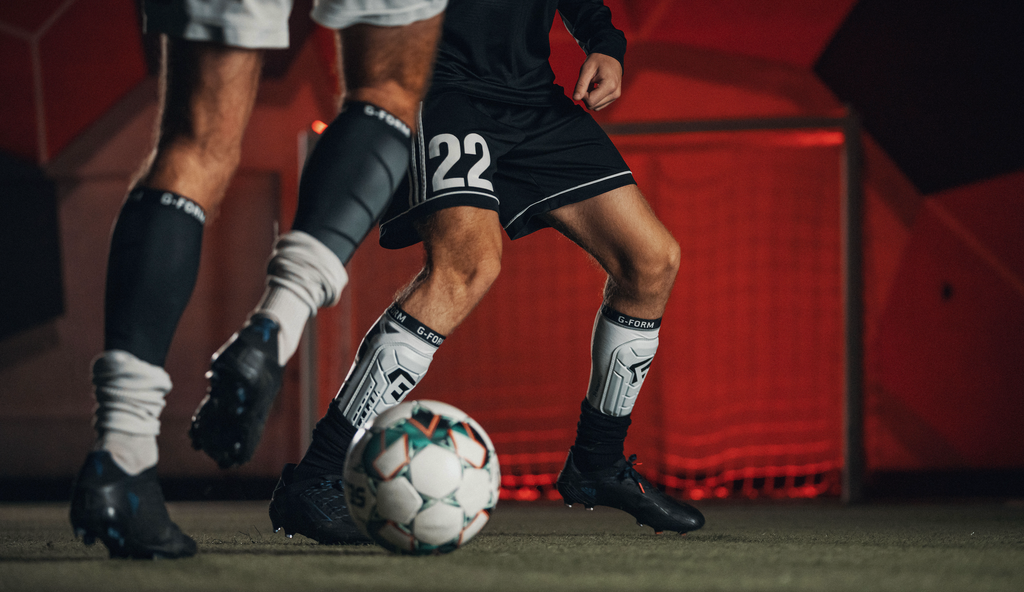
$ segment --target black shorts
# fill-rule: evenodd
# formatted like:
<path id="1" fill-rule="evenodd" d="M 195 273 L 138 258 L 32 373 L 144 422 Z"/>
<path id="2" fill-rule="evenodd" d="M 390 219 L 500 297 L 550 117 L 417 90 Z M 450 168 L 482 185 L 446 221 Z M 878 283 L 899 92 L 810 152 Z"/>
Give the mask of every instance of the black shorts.
<path id="1" fill-rule="evenodd" d="M 380 244 L 393 250 L 413 245 L 421 240 L 414 223 L 432 213 L 448 207 L 469 206 L 497 211 L 502 225 L 510 238 L 516 239 L 548 226 L 542 214 L 635 182 L 630 171 L 610 139 L 590 115 L 566 97 L 553 106 L 538 107 L 510 104 L 449 92 L 429 97 L 421 107 L 418 135 L 415 139 L 409 174 L 399 186 L 380 224 Z"/>

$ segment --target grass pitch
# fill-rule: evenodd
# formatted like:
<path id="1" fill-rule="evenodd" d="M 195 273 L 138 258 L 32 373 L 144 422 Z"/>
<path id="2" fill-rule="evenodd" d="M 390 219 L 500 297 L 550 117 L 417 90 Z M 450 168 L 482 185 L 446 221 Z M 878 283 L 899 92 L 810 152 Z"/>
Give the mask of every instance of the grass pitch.
<path id="1" fill-rule="evenodd" d="M 501 503 L 487 528 L 469 545 L 449 555 L 433 557 L 396 557 L 375 546 L 328 547 L 296 535 L 293 540 L 272 532 L 264 503 L 240 502 L 171 503 L 171 516 L 200 543 L 200 555 L 186 560 L 144 561 L 108 560 L 101 543 L 87 548 L 71 536 L 66 504 L 0 504 L 0 592 L 28 590 L 95 590 L 99 591 L 206 590 L 223 592 L 269 590 L 304 592 L 315 590 L 350 591 L 401 590 L 429 591 L 660 590 L 853 590 L 1024 591 L 1024 503 L 841 506 L 833 502 L 758 504 L 713 503 L 700 505 L 708 520 L 704 529 L 682 537 L 674 534 L 654 535 L 650 528 L 638 528 L 628 515 L 601 507 L 592 512 L 546 504 Z"/>

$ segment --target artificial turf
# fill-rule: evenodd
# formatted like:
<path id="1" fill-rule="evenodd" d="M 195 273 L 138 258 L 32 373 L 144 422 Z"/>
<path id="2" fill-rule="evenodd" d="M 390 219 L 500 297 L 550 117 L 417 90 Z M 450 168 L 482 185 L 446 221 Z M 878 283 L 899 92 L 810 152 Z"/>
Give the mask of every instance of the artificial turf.
<path id="1" fill-rule="evenodd" d="M 298 536 L 292 539 L 271 532 L 264 502 L 203 502 L 170 504 L 172 517 L 199 542 L 200 554 L 191 559 L 154 561 L 108 560 L 101 544 L 89 548 L 72 538 L 64 504 L 0 504 L 0 591 L 55 590 L 147 591 L 152 590 L 281 591 L 466 590 L 629 590 L 857 590 L 938 590 L 1024 590 L 1024 502 L 870 505 L 845 507 L 833 501 L 798 503 L 717 503 L 701 505 L 708 519 L 705 529 L 683 536 L 637 527 L 628 515 L 601 507 L 592 512 L 550 504 L 500 504 L 487 528 L 472 543 L 449 555 L 430 557 L 396 557 L 374 546 L 328 547 Z"/>

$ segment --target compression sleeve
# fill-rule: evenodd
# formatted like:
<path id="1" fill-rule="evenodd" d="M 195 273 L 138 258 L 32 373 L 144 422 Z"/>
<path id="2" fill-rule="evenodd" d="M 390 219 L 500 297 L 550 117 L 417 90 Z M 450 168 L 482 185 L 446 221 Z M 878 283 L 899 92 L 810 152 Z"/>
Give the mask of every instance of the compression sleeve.
<path id="1" fill-rule="evenodd" d="M 587 55 L 595 52 L 611 56 L 619 61 L 624 66 L 624 56 L 626 49 L 626 39 L 623 32 L 614 27 L 611 21 L 611 12 L 602 0 L 559 0 L 558 10 L 567 29 Z"/>

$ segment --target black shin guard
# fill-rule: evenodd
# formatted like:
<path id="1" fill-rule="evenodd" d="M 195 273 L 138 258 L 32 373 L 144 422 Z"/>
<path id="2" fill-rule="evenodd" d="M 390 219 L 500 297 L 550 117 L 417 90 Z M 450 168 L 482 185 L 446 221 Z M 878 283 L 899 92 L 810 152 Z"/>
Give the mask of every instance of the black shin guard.
<path id="1" fill-rule="evenodd" d="M 145 188 L 138 188 L 131 191 L 121 210 L 112 235 L 108 264 L 105 303 L 105 350 L 124 350 L 151 364 L 163 366 L 177 325 L 192 293 L 198 274 L 205 214 L 199 205 L 186 198 L 172 193 Z"/>
<path id="2" fill-rule="evenodd" d="M 301 180 L 297 212 L 293 228 L 314 236 L 334 252 L 343 264 L 347 264 L 353 253 L 385 210 L 397 186 L 408 169 L 410 152 L 410 132 L 407 126 L 389 113 L 368 103 L 349 102 L 345 109 L 323 133 L 311 154 Z"/>
<path id="3" fill-rule="evenodd" d="M 594 409 L 588 401 L 584 400 L 581 405 L 581 413 L 577 428 L 577 435 L 573 450 L 573 459 L 580 470 L 586 472 L 610 466 L 623 457 L 624 442 L 631 420 L 629 415 L 619 417 L 606 415 Z"/>
<path id="4" fill-rule="evenodd" d="M 305 454 L 294 470 L 295 479 L 298 480 L 332 474 L 339 475 L 343 473 L 344 461 L 348 448 L 356 434 L 357 430 L 344 416 L 336 403 L 332 402 L 326 414 L 317 424 L 312 434 L 312 441 Z"/>

